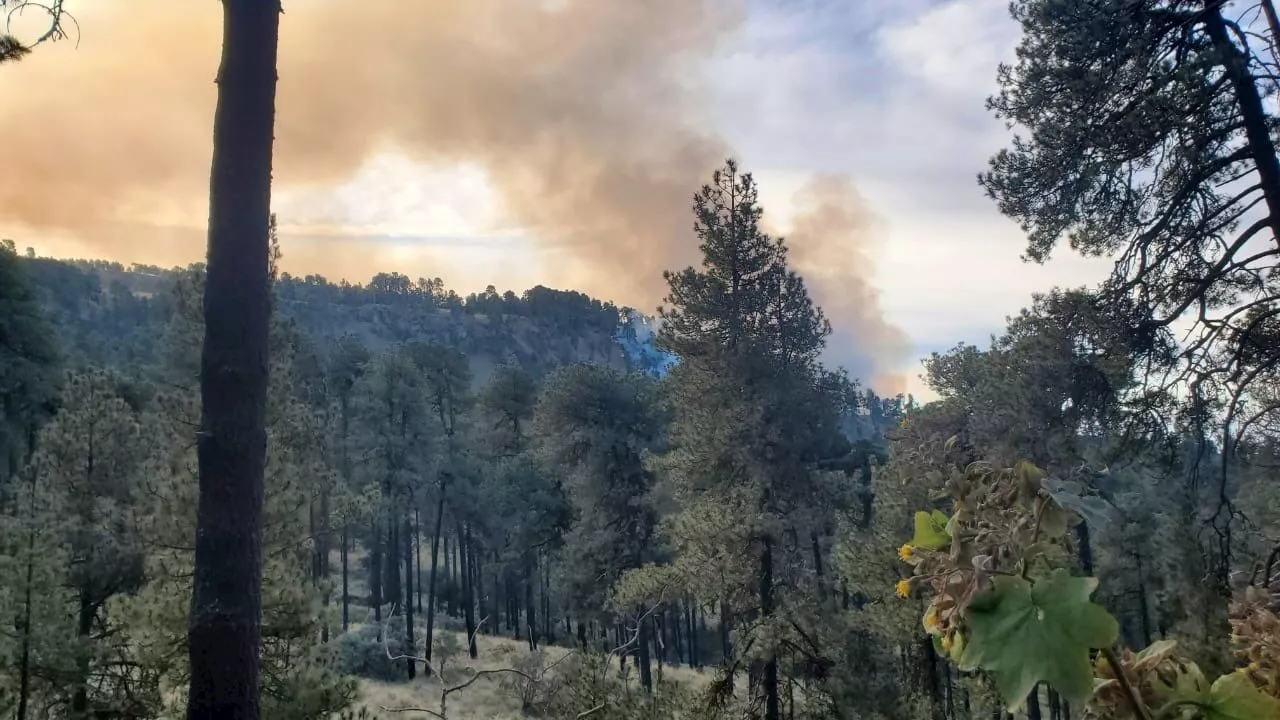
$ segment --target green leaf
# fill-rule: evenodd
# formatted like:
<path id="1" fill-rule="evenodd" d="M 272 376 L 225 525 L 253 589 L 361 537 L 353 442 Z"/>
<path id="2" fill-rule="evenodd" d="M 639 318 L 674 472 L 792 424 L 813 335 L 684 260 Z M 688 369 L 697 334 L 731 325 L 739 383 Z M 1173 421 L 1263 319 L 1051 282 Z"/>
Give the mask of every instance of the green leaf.
<path id="1" fill-rule="evenodd" d="M 931 513 L 923 511 L 916 512 L 914 518 L 914 536 L 909 544 L 915 547 L 930 550 L 938 550 L 946 547 L 951 543 L 951 538 L 946 531 L 949 518 L 939 511 L 935 510 Z"/>
<path id="2" fill-rule="evenodd" d="M 1100 528 L 1105 526 L 1115 517 L 1114 507 L 1101 497 L 1087 494 L 1087 489 L 1081 484 L 1074 481 L 1047 478 L 1042 481 L 1043 487 L 1047 490 L 1054 501 L 1063 507 L 1074 512 L 1092 528 Z"/>
<path id="3" fill-rule="evenodd" d="M 1108 647 L 1116 641 L 1119 626 L 1114 618 L 1089 598 L 1097 585 L 1097 579 L 1071 576 L 1064 570 L 1059 570 L 1033 585 L 1021 577 L 1001 576 L 994 578 L 992 590 L 974 599 L 968 607 L 967 619 L 971 631 L 963 659 L 964 665 L 983 669 L 990 674 L 1011 712 L 1022 703 L 1037 683 L 1044 681 L 1071 702 L 1083 704 L 1093 692 L 1093 677 L 1089 651 L 1094 648 Z"/>
<path id="4" fill-rule="evenodd" d="M 1207 700 L 1202 704 L 1205 720 L 1273 720 L 1280 716 L 1280 703 L 1265 694 L 1242 672 L 1233 672 L 1217 679 L 1210 689 Z"/>

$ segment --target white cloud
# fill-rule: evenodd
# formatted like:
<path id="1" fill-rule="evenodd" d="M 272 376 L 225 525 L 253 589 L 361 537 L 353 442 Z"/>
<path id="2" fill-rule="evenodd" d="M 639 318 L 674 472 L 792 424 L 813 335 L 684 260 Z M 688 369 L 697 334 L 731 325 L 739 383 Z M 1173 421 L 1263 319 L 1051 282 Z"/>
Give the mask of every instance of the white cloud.
<path id="1" fill-rule="evenodd" d="M 985 95 L 995 89 L 995 69 L 1000 62 L 1012 59 L 1020 31 L 1009 15 L 1005 5 L 987 0 L 953 0 L 903 21 L 885 26 L 876 33 L 879 52 L 900 70 L 921 80 L 937 91 L 966 100 Z"/>

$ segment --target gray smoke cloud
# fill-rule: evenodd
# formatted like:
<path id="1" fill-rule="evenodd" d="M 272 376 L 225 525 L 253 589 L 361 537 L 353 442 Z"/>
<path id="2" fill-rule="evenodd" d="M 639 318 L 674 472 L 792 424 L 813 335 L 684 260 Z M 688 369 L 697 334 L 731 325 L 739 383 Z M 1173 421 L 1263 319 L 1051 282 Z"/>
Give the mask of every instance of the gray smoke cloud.
<path id="1" fill-rule="evenodd" d="M 350 179 L 372 156 L 391 152 L 432 167 L 471 166 L 483 169 L 506 222 L 573 263 L 553 280 L 644 309 L 652 309 L 664 293 L 660 272 L 697 261 L 688 208 L 692 192 L 731 151 L 707 121 L 701 65 L 746 17 L 742 0 L 648 0 L 644 2 L 480 0 L 461 2 L 287 1 L 282 19 L 275 160 L 277 188 L 324 188 Z M 217 3 L 170 0 L 84 0 L 77 6 L 81 45 L 52 44 L 0 73 L 0 227 L 20 228 L 61 253 L 179 265 L 201 257 L 221 16 Z M 815 187 L 814 216 L 796 227 L 797 260 L 843 336 L 856 338 L 858 347 L 898 342 L 864 292 L 873 269 L 857 244 L 869 240 L 860 201 Z M 285 269 L 360 280 L 387 268 L 387 255 L 367 246 L 341 242 L 293 248 L 285 235 Z M 898 352 L 866 349 L 850 370 L 870 376 Z M 426 248 L 417 257 L 439 268 L 437 257 Z"/>

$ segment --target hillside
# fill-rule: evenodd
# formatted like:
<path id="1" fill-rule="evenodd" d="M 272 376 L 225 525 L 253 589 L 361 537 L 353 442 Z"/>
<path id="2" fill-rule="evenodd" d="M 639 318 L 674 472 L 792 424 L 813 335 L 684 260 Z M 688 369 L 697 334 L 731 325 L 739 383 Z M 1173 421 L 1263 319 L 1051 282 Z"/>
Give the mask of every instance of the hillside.
<path id="1" fill-rule="evenodd" d="M 475 385 L 484 385 L 497 365 L 513 363 L 537 376 L 563 365 L 586 361 L 619 369 L 661 370 L 663 359 L 653 350 L 642 319 L 636 312 L 574 292 L 536 286 L 519 295 L 509 291 L 501 295 L 493 288 L 464 297 L 444 288 L 440 279 L 414 281 L 395 273 L 377 275 L 366 285 L 334 284 L 322 278 L 281 275 L 276 286 L 277 311 L 296 325 L 315 347 L 327 348 L 343 336 L 356 338 L 373 352 L 413 341 L 441 344 L 466 353 Z M 69 261 L 27 257 L 23 263 L 54 326 L 61 346 L 73 363 L 136 367 L 156 364 L 164 331 L 176 308 L 175 293 L 182 292 L 181 279 L 193 270 L 77 260 Z M 633 327 L 641 327 L 645 339 L 637 341 Z"/>

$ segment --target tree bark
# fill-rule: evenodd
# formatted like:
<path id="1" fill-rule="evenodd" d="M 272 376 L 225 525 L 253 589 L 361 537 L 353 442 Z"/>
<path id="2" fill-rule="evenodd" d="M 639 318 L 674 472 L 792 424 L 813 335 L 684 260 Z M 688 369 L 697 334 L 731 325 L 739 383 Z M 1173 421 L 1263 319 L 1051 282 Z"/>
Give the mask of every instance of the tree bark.
<path id="1" fill-rule="evenodd" d="M 436 594 L 439 557 L 438 553 L 441 539 L 443 512 L 448 482 L 448 476 L 442 476 L 440 485 L 436 516 L 432 542 L 431 571 L 428 584 L 427 609 L 424 657 L 430 662 L 432 655 L 433 636 L 436 607 Z M 428 675 L 432 672 L 428 665 L 425 671 Z"/>
<path id="2" fill-rule="evenodd" d="M 639 670 L 641 684 L 646 692 L 651 693 L 653 689 L 650 651 L 652 618 L 644 616 L 643 607 L 637 612 L 638 622 L 638 644 L 636 657 Z"/>
<path id="3" fill-rule="evenodd" d="M 370 575 L 370 601 L 374 608 L 375 621 L 379 627 L 377 636 L 380 641 L 382 637 L 381 622 L 382 624 L 383 587 L 382 566 L 383 558 L 381 532 L 381 527 L 375 513 L 371 526 L 373 536 L 372 545 Z"/>
<path id="4" fill-rule="evenodd" d="M 406 627 L 407 650 L 405 654 L 411 656 L 405 660 L 408 679 L 413 680 L 416 676 L 416 661 L 412 658 L 416 653 L 414 619 L 413 582 L 406 582 L 404 586 L 404 604 Z M 412 579 L 412 575 L 414 556 L 414 549 L 412 525 L 407 511 L 403 520 L 403 551 L 402 555 L 406 579 Z"/>
<path id="5" fill-rule="evenodd" d="M 760 567 L 760 593 L 761 615 L 763 620 L 770 618 L 773 612 L 773 575 L 772 538 L 765 537 L 763 543 Z M 771 648 L 764 664 L 765 720 L 779 720 L 778 662 L 775 652 Z"/>
<path id="6" fill-rule="evenodd" d="M 414 575 L 415 579 L 414 583 L 416 598 L 417 613 L 422 614 L 422 581 L 421 558 L 421 534 L 420 513 L 419 509 L 415 507 L 414 512 L 414 525 L 413 534 L 415 553 L 415 571 Z"/>
<path id="7" fill-rule="evenodd" d="M 731 692 L 735 683 L 731 672 L 734 660 L 731 636 L 732 620 L 732 612 L 726 599 L 720 601 L 720 628 L 722 651 L 722 667 L 726 673 L 725 680 L 728 688 Z"/>
<path id="8" fill-rule="evenodd" d="M 342 629 L 344 633 L 349 629 L 349 526 L 344 518 L 341 542 L 342 622 Z"/>
<path id="9" fill-rule="evenodd" d="M 1225 0 L 1208 0 L 1203 14 L 1206 33 L 1222 57 L 1224 71 L 1231 82 L 1244 125 L 1246 139 L 1255 163 L 1269 217 L 1269 225 L 1273 234 L 1273 242 L 1280 242 L 1280 159 L 1269 128 L 1270 119 L 1263 105 L 1256 80 L 1250 72 L 1248 56 L 1233 42 L 1222 12 Z"/>
<path id="10" fill-rule="evenodd" d="M 266 444 L 265 409 L 268 378 L 268 330 L 271 311 L 269 277 L 269 236 L 276 66 L 280 8 L 278 0 L 223 0 L 223 45 L 214 122 L 207 265 L 204 304 L 205 329 L 201 361 L 202 422 L 197 444 L 199 483 L 192 598 L 188 626 L 190 673 L 187 718 L 191 720 L 222 718 L 257 720 L 259 712 L 262 508 Z"/>
<path id="11" fill-rule="evenodd" d="M 537 650 L 539 640 L 534 588 L 534 584 L 537 580 L 537 569 L 533 552 L 526 550 L 525 555 L 524 581 L 525 623 L 530 651 Z"/>
<path id="12" fill-rule="evenodd" d="M 469 657 L 473 659 L 477 659 L 477 649 L 475 639 L 475 622 L 471 559 L 470 536 L 470 529 L 458 521 L 458 534 L 460 538 L 458 548 L 462 570 L 461 576 L 462 584 L 462 598 Z"/>
<path id="13" fill-rule="evenodd" d="M 79 600 L 77 630 L 77 655 L 76 662 L 77 668 L 76 687 L 72 701 L 72 718 L 88 718 L 88 684 L 90 668 L 89 649 L 91 629 L 96 609 L 87 589 L 83 588 L 78 592 Z"/>

